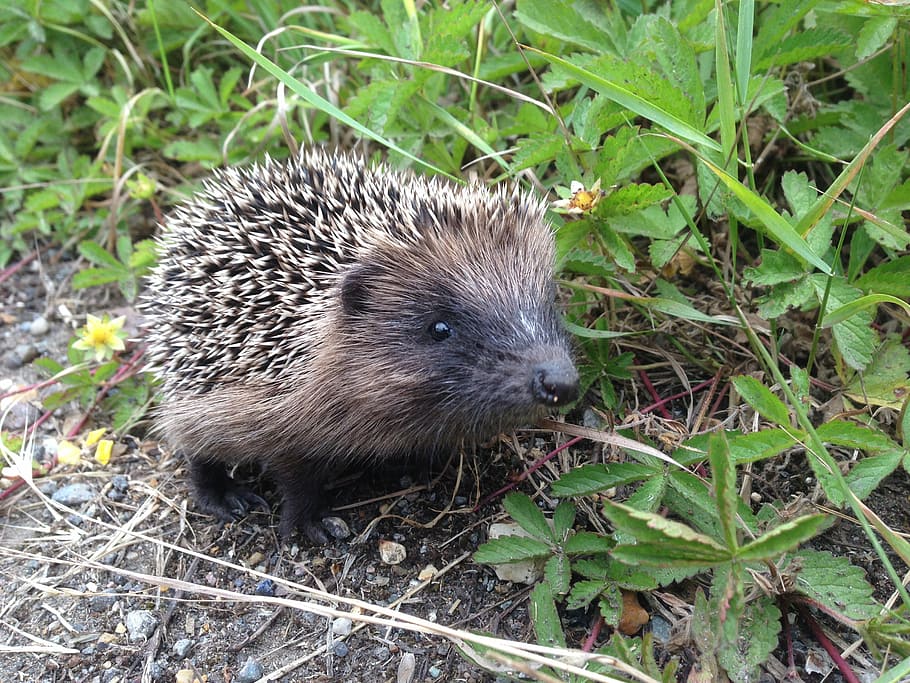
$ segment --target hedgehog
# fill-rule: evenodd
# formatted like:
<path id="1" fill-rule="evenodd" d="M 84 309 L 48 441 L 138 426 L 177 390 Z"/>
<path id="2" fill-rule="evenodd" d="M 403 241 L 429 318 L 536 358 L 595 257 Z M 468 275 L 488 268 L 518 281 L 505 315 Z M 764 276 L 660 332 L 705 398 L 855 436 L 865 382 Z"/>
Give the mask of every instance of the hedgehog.
<path id="1" fill-rule="evenodd" d="M 320 518 L 325 504 L 325 484 L 347 469 L 381 467 L 396 460 L 426 462 L 531 423 L 551 409 L 575 400 L 579 382 L 569 337 L 556 306 L 554 236 L 542 202 L 521 190 L 469 185 L 368 164 L 357 155 L 312 148 L 281 162 L 267 158 L 259 164 L 216 172 L 196 195 L 170 213 L 158 236 L 159 258 L 144 295 L 148 367 L 161 381 L 156 427 L 167 444 L 187 457 L 196 507 L 222 521 L 230 522 L 267 503 L 230 476 L 234 466 L 257 463 L 282 496 L 279 532 L 284 539 L 298 529 L 313 543 L 327 542 Z"/>

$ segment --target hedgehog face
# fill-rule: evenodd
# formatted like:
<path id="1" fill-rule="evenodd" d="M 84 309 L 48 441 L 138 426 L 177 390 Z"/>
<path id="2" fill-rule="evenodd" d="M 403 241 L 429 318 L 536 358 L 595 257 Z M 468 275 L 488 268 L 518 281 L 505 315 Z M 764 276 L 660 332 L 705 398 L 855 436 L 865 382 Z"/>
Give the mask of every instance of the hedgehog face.
<path id="1" fill-rule="evenodd" d="M 536 420 L 547 409 L 570 402 L 577 394 L 578 376 L 572 361 L 570 345 L 554 305 L 550 263 L 543 262 L 536 269 L 514 263 L 515 253 L 505 251 L 483 254 L 484 270 L 457 267 L 431 270 L 426 264 L 452 263 L 450 252 L 446 261 L 417 249 L 359 263 L 347 272 L 341 280 L 339 295 L 346 356 L 345 369 L 349 385 L 361 400 L 385 406 L 403 404 L 399 414 L 417 417 L 423 430 L 428 423 L 439 426 L 425 438 L 437 445 L 464 439 L 476 442 Z M 527 272 L 531 279 L 511 283 L 503 273 Z M 358 383 L 361 375 L 369 386 Z"/>

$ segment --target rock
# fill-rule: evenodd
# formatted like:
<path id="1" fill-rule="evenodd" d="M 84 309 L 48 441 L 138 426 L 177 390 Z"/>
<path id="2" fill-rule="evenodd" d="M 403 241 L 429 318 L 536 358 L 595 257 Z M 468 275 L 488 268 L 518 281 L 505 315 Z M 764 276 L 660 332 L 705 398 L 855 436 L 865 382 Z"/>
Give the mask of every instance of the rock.
<path id="1" fill-rule="evenodd" d="M 80 505 L 89 501 L 93 500 L 96 494 L 92 487 L 82 483 L 75 483 L 64 486 L 53 493 L 52 498 L 53 501 L 69 506 Z"/>
<path id="2" fill-rule="evenodd" d="M 275 583 L 270 579 L 264 579 L 257 584 L 255 588 L 255 594 L 272 598 L 275 594 Z"/>
<path id="3" fill-rule="evenodd" d="M 183 658 L 187 657 L 194 647 L 194 643 L 192 640 L 184 638 L 175 642 L 172 648 L 173 653 L 178 657 Z"/>
<path id="4" fill-rule="evenodd" d="M 158 625 L 158 619 L 153 612 L 146 610 L 135 610 L 128 613 L 125 620 L 126 627 L 131 642 L 137 642 L 147 640 L 154 632 Z"/>
<path id="5" fill-rule="evenodd" d="M 493 568 L 499 580 L 528 585 L 535 585 L 543 576 L 544 560 L 527 560 L 496 565 Z M 517 524 L 513 523 L 495 523 L 490 526 L 488 538 L 493 539 L 506 536 L 530 537 L 530 534 Z"/>
<path id="6" fill-rule="evenodd" d="M 176 674 L 175 679 L 175 683 L 203 683 L 201 678 L 199 678 L 195 671 L 191 669 L 181 669 Z"/>
<path id="7" fill-rule="evenodd" d="M 47 334 L 50 328 L 48 321 L 43 316 L 39 316 L 33 320 L 29 326 L 29 333 L 33 336 L 38 337 Z"/>
<path id="8" fill-rule="evenodd" d="M 440 677 L 442 672 L 440 668 L 434 665 L 428 668 L 428 673 L 434 680 Z"/>
<path id="9" fill-rule="evenodd" d="M 331 629 L 333 634 L 339 636 L 346 636 L 351 633 L 353 624 L 351 619 L 346 617 L 340 617 L 333 620 Z"/>
<path id="10" fill-rule="evenodd" d="M 406 550 L 404 546 L 396 542 L 385 540 L 379 540 L 379 551 L 380 557 L 383 563 L 389 565 L 396 565 L 401 563 L 407 556 Z"/>
<path id="11" fill-rule="evenodd" d="M 342 641 L 338 641 L 333 646 L 333 652 L 336 656 L 341 657 L 345 657 L 349 652 L 349 648 L 347 644 Z"/>
<path id="12" fill-rule="evenodd" d="M 129 487 L 129 481 L 128 477 L 122 474 L 116 474 L 111 479 L 111 484 L 114 489 L 121 492 L 126 493 Z"/>
<path id="13" fill-rule="evenodd" d="M 338 540 L 344 540 L 350 537 L 351 533 L 349 528 L 345 521 L 341 518 L 336 516 L 323 517 L 321 521 L 323 526 L 329 533 L 332 537 Z"/>
<path id="14" fill-rule="evenodd" d="M 238 674 L 237 679 L 238 683 L 253 683 L 263 676 L 263 669 L 260 663 L 250 656 L 246 661 Z"/>
<path id="15" fill-rule="evenodd" d="M 96 612 L 103 613 L 108 611 L 113 606 L 117 599 L 116 595 L 106 594 L 93 595 L 89 600 L 89 605 L 91 610 Z"/>

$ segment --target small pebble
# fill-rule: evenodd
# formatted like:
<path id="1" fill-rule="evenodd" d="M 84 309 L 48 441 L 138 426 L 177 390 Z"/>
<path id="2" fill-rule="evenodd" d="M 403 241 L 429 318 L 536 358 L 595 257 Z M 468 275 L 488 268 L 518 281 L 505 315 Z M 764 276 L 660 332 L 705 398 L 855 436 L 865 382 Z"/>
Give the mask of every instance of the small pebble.
<path id="1" fill-rule="evenodd" d="M 651 617 L 650 629 L 656 642 L 664 645 L 669 642 L 671 634 L 671 624 L 661 616 L 656 614 Z"/>
<path id="2" fill-rule="evenodd" d="M 112 668 L 103 672 L 101 676 L 101 683 L 119 683 L 124 680 L 122 671 L 117 668 Z"/>
<path id="3" fill-rule="evenodd" d="M 332 537 L 338 540 L 344 540 L 350 537 L 351 533 L 349 528 L 345 521 L 341 518 L 336 516 L 330 516 L 321 519 L 321 521 L 323 526 L 329 533 Z"/>
<path id="4" fill-rule="evenodd" d="M 69 506 L 80 505 L 94 499 L 95 495 L 95 491 L 88 485 L 81 483 L 73 483 L 58 489 L 53 493 L 52 498 L 53 501 Z"/>
<path id="5" fill-rule="evenodd" d="M 147 640 L 154 632 L 158 625 L 158 618 L 150 610 L 135 610 L 128 613 L 125 620 L 126 628 L 129 634 L 129 638 L 131 642 Z"/>
<path id="6" fill-rule="evenodd" d="M 113 605 L 117 599 L 115 595 L 102 594 L 93 596 L 89 600 L 89 605 L 91 610 L 101 613 L 107 612 Z"/>
<path id="7" fill-rule="evenodd" d="M 263 676 L 263 669 L 260 663 L 250 656 L 246 661 L 238 674 L 237 679 L 238 683 L 253 683 Z"/>
<path id="8" fill-rule="evenodd" d="M 33 320 L 29 326 L 29 332 L 31 335 L 36 337 L 45 335 L 49 330 L 49 323 L 42 315 Z"/>
<path id="9" fill-rule="evenodd" d="M 112 488 L 107 491 L 106 496 L 108 499 L 114 502 L 120 502 L 126 499 L 126 494 L 123 492 L 114 488 Z"/>
<path id="10" fill-rule="evenodd" d="M 113 488 L 118 491 L 123 492 L 127 492 L 129 485 L 129 481 L 128 477 L 122 474 L 115 474 L 111 479 L 111 483 Z"/>
<path id="11" fill-rule="evenodd" d="M 184 638 L 179 640 L 174 643 L 172 650 L 177 657 L 184 658 L 188 656 L 194 647 L 194 643 L 192 640 Z"/>
<path id="12" fill-rule="evenodd" d="M 347 644 L 342 641 L 338 641 L 333 646 L 333 652 L 336 656 L 341 657 L 345 657 L 349 652 L 349 648 Z"/>
<path id="13" fill-rule="evenodd" d="M 386 540 L 379 540 L 379 551 L 380 557 L 383 563 L 389 565 L 395 565 L 399 564 L 405 559 L 407 555 L 405 547 L 399 543 Z"/>
<path id="14" fill-rule="evenodd" d="M 438 678 L 442 673 L 438 666 L 431 666 L 428 670 L 429 675 L 434 679 Z"/>
<path id="15" fill-rule="evenodd" d="M 409 652 L 406 652 L 402 654 L 397 671 L 397 683 L 410 683 L 413 681 L 416 668 L 416 658 L 414 654 Z"/>
<path id="16" fill-rule="evenodd" d="M 332 634 L 340 636 L 345 636 L 351 633 L 352 629 L 352 619 L 345 617 L 340 617 L 333 620 L 332 625 Z"/>
<path id="17" fill-rule="evenodd" d="M 24 343 L 16 346 L 14 352 L 16 356 L 20 359 L 22 363 L 29 363 L 39 356 L 38 348 L 34 344 Z"/>
<path id="18" fill-rule="evenodd" d="M 270 579 L 264 579 L 257 584 L 255 588 L 255 594 L 268 597 L 273 597 L 275 594 L 275 583 Z"/>

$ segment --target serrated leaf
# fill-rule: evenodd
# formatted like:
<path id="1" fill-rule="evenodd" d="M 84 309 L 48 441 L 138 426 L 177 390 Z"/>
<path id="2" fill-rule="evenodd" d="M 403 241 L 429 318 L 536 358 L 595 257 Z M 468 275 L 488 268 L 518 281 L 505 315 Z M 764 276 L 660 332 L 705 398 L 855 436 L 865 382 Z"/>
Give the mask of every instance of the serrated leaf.
<path id="1" fill-rule="evenodd" d="M 763 664 L 778 645 L 778 636 L 781 629 L 781 613 L 772 599 L 766 596 L 761 597 L 747 604 L 739 622 L 738 636 L 734 643 L 729 643 L 719 652 L 719 660 L 732 681 L 739 683 L 750 683 L 759 679 L 758 668 Z"/>
<path id="2" fill-rule="evenodd" d="M 859 449 L 869 453 L 873 453 L 891 450 L 897 447 L 897 443 L 879 429 L 872 428 L 865 425 L 843 420 L 832 420 L 817 427 L 816 431 L 819 437 L 823 442 L 844 447 Z"/>
<path id="3" fill-rule="evenodd" d="M 871 269 L 854 283 L 858 287 L 869 293 L 887 294 L 902 299 L 910 299 L 910 255 L 905 255 L 885 262 Z"/>
<path id="4" fill-rule="evenodd" d="M 626 216 L 667 200 L 672 195 L 672 191 L 662 185 L 654 185 L 643 183 L 630 183 L 610 193 L 599 202 L 595 210 L 595 215 L 599 217 Z"/>
<path id="5" fill-rule="evenodd" d="M 747 281 L 757 286 L 769 286 L 788 282 L 805 277 L 805 269 L 794 256 L 779 250 L 762 249 L 762 256 L 760 265 L 753 268 L 746 268 L 743 273 Z"/>
<path id="6" fill-rule="evenodd" d="M 736 471 L 730 460 L 729 447 L 723 431 L 714 434 L 710 437 L 708 450 L 714 487 L 719 521 L 724 541 L 729 549 L 735 550 L 737 546 L 737 528 L 736 517 L 738 498 L 736 487 Z"/>
<path id="7" fill-rule="evenodd" d="M 744 464 L 774 457 L 795 444 L 802 434 L 801 430 L 764 429 L 760 431 L 733 435 L 729 440 L 729 445 L 731 457 L 736 464 Z"/>
<path id="8" fill-rule="evenodd" d="M 549 545 L 535 539 L 516 536 L 505 536 L 490 540 L 480 545 L 474 555 L 474 560 L 479 563 L 486 564 L 502 564 L 533 559 L 548 558 L 552 553 Z"/>
<path id="9" fill-rule="evenodd" d="M 553 516 L 553 523 L 556 540 L 561 541 L 566 538 L 574 523 L 576 514 L 576 509 L 574 505 L 566 500 L 558 504 Z"/>
<path id="10" fill-rule="evenodd" d="M 861 370 L 871 362 L 878 338 L 872 324 L 872 312 L 867 309 L 862 309 L 857 311 L 848 319 L 833 325 L 832 332 L 838 348 L 844 360 L 851 368 Z M 818 299 L 822 301 L 827 290 L 827 313 L 832 312 L 856 299 L 861 295 L 861 291 L 849 285 L 841 277 L 834 277 L 828 286 L 827 278 L 823 276 L 814 276 L 809 279 L 815 288 Z"/>
<path id="11" fill-rule="evenodd" d="M 608 584 L 602 581 L 581 579 L 573 583 L 566 600 L 566 608 L 570 610 L 585 609 L 594 600 L 599 597 L 601 593 Z"/>
<path id="12" fill-rule="evenodd" d="M 560 498 L 591 495 L 617 486 L 621 486 L 660 475 L 663 471 L 662 467 L 650 466 L 638 463 L 609 463 L 605 464 L 590 464 L 579 467 L 564 474 L 551 485 L 553 495 Z"/>
<path id="13" fill-rule="evenodd" d="M 602 29 L 592 22 L 592 16 L 579 11 L 576 3 L 563 0 L 522 0 L 517 4 L 515 15 L 520 23 L 534 31 L 565 42 L 587 48 L 598 53 L 609 46 L 609 36 L 604 33 Z"/>
<path id="14" fill-rule="evenodd" d="M 790 426 L 790 413 L 785 404 L 757 379 L 747 376 L 740 376 L 731 378 L 735 388 L 745 401 L 768 421 L 784 426 Z"/>
<path id="15" fill-rule="evenodd" d="M 598 600 L 598 605 L 599 611 L 606 624 L 615 628 L 619 625 L 623 610 L 623 600 L 622 593 L 618 586 L 611 584 L 607 584 L 602 591 Z"/>
<path id="16" fill-rule="evenodd" d="M 910 352 L 897 337 L 889 337 L 876 351 L 871 362 L 863 373 L 858 373 L 848 383 L 845 390 L 850 398 L 864 404 L 878 405 L 900 410 L 910 391 Z"/>
<path id="17" fill-rule="evenodd" d="M 897 17 L 891 16 L 877 16 L 866 18 L 857 36 L 856 43 L 856 60 L 864 60 L 883 46 L 892 35 L 897 25 Z"/>
<path id="18" fill-rule="evenodd" d="M 74 274 L 72 281 L 72 285 L 74 289 L 84 289 L 90 287 L 103 285 L 119 281 L 123 274 L 106 268 L 87 268 Z"/>
<path id="19" fill-rule="evenodd" d="M 568 558 L 561 554 L 557 554 L 550 557 L 544 565 L 544 579 L 549 585 L 554 595 L 565 595 L 569 590 L 571 575 L 571 568 Z"/>
<path id="20" fill-rule="evenodd" d="M 875 490 L 881 481 L 895 471 L 900 465 L 907 451 L 900 449 L 878 455 L 864 458 L 856 463 L 845 477 L 848 486 L 859 499 L 864 499 Z"/>
<path id="21" fill-rule="evenodd" d="M 773 560 L 803 543 L 819 533 L 824 527 L 830 523 L 830 518 L 826 515 L 819 514 L 804 516 L 778 526 L 767 532 L 757 539 L 741 547 L 736 553 L 737 558 L 744 561 L 769 561 Z"/>
<path id="22" fill-rule="evenodd" d="M 784 37 L 774 48 L 773 53 L 766 57 L 756 61 L 753 69 L 754 73 L 770 70 L 775 66 L 787 65 L 828 56 L 852 45 L 854 39 L 836 30 L 825 28 L 805 28 L 797 33 Z"/>
<path id="23" fill-rule="evenodd" d="M 881 607 L 873 598 L 874 588 L 867 582 L 865 573 L 862 569 L 854 565 L 845 557 L 835 556 L 828 552 L 803 549 L 792 556 L 798 564 L 797 583 L 797 590 L 835 611 L 843 614 L 849 618 L 860 620 L 872 618 L 880 612 Z"/>
<path id="24" fill-rule="evenodd" d="M 590 87 L 626 108 L 666 129 L 678 137 L 717 152 L 721 151 L 719 144 L 693 125 L 691 121 L 683 120 L 678 115 L 656 105 L 640 94 L 640 88 L 636 87 L 635 91 L 629 89 L 624 79 L 629 68 L 628 64 L 611 55 L 602 55 L 596 60 L 580 60 L 583 66 L 534 48 L 527 48 L 535 53 L 539 54 L 552 64 L 563 69 L 580 82 Z M 655 87 L 657 92 L 677 92 L 676 87 L 664 79 L 656 78 L 655 81 L 664 81 Z M 611 68 L 605 67 L 608 62 Z M 610 77 L 603 76 L 606 72 Z"/>
<path id="25" fill-rule="evenodd" d="M 689 526 L 670 520 L 653 513 L 636 510 L 621 504 L 609 502 L 604 508 L 604 513 L 617 530 L 634 536 L 639 542 L 635 545 L 622 545 L 613 549 L 612 555 L 620 560 L 641 561 L 658 566 L 670 566 L 696 562 L 702 565 L 730 560 L 730 552 L 711 538 L 697 532 Z"/>
<path id="26" fill-rule="evenodd" d="M 539 644 L 547 646 L 565 648 L 566 642 L 554 601 L 553 594 L 549 586 L 545 583 L 540 583 L 531 591 L 529 599 L 529 610 L 531 618 Z"/>
<path id="27" fill-rule="evenodd" d="M 523 494 L 514 492 L 507 495 L 503 502 L 503 506 L 513 519 L 527 532 L 538 539 L 552 542 L 556 540 L 553 531 L 543 514 L 531 498 Z"/>
<path id="28" fill-rule="evenodd" d="M 584 531 L 580 531 L 575 534 L 567 538 L 563 547 L 565 554 L 574 555 L 608 553 L 614 545 L 611 539 L 592 532 Z"/>
<path id="29" fill-rule="evenodd" d="M 670 542 L 663 541 L 638 543 L 633 545 L 622 544 L 615 547 L 612 553 L 613 557 L 621 561 L 634 565 L 645 565 L 664 568 L 678 568 L 705 569 L 727 562 L 731 559 L 729 552 L 722 550 L 720 546 L 715 547 L 697 543 Z M 702 538 L 710 540 L 707 536 Z"/>

